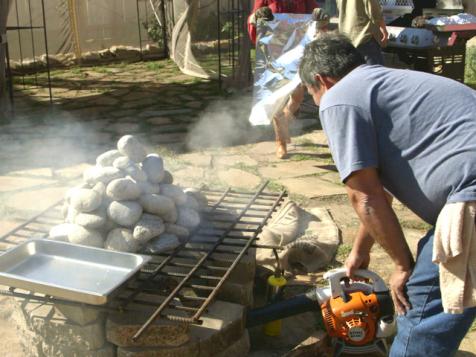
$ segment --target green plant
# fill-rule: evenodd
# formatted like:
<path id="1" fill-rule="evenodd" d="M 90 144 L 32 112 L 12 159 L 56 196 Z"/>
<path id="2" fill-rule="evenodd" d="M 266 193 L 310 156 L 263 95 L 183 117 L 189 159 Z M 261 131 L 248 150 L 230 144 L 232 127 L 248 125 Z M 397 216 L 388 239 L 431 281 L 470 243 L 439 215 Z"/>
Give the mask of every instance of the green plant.
<path id="1" fill-rule="evenodd" d="M 146 29 L 148 37 L 153 41 L 157 43 L 159 47 L 163 47 L 164 42 L 163 35 L 163 31 L 162 27 L 157 20 L 153 17 L 143 22 L 142 23 L 143 27 Z"/>

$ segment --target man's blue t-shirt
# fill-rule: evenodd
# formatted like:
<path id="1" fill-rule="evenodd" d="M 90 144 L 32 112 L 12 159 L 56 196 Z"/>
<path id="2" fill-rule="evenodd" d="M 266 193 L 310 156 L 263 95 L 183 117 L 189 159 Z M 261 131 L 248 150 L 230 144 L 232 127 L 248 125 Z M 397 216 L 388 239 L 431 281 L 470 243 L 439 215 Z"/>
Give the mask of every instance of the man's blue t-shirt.
<path id="1" fill-rule="evenodd" d="M 320 117 L 336 165 L 343 181 L 353 172 L 370 167 L 377 167 L 383 186 L 405 205 L 430 224 L 434 224 L 441 209 L 448 202 L 476 200 L 476 91 L 453 80 L 421 72 L 391 69 L 380 66 L 361 65 L 352 71 L 338 82 L 321 98 Z"/>

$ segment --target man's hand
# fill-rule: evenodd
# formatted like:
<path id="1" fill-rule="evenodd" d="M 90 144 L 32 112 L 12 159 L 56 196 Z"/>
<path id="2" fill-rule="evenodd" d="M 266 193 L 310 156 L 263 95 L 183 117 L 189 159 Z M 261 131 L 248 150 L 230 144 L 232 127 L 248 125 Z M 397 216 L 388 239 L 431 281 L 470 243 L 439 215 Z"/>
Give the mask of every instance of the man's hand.
<path id="1" fill-rule="evenodd" d="M 382 20 L 379 26 L 381 37 L 380 41 L 381 47 L 385 47 L 387 46 L 388 38 L 388 32 L 386 28 L 386 24 L 385 24 L 384 20 Z"/>
<path id="2" fill-rule="evenodd" d="M 404 315 L 411 307 L 407 295 L 405 291 L 405 285 L 409 278 L 411 274 L 411 269 L 403 269 L 397 267 L 396 269 L 390 278 L 390 289 L 392 297 L 396 310 L 399 315 Z"/>
<path id="3" fill-rule="evenodd" d="M 346 269 L 346 275 L 351 278 L 353 278 L 354 274 L 354 272 L 358 269 L 366 269 L 368 266 L 370 262 L 370 254 L 360 253 L 354 251 L 354 249 L 353 249 L 350 254 L 347 258 L 344 264 Z"/>

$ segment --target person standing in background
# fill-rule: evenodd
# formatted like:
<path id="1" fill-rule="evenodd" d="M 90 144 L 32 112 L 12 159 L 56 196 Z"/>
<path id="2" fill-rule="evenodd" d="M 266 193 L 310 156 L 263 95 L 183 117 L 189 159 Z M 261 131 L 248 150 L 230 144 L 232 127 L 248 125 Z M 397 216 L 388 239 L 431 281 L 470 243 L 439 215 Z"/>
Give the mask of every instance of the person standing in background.
<path id="1" fill-rule="evenodd" d="M 367 64 L 376 64 L 383 65 L 384 62 L 381 48 L 386 46 L 388 38 L 387 29 L 382 14 L 381 6 L 377 0 L 337 0 L 337 6 L 339 13 L 339 31 L 348 37 L 364 58 Z"/>
<path id="2" fill-rule="evenodd" d="M 281 13 L 307 14 L 311 14 L 314 9 L 318 7 L 316 0 L 256 0 L 253 7 L 251 14 L 248 19 L 248 32 L 252 43 L 256 45 L 256 12 L 264 7 L 269 7 L 272 13 L 272 14 Z M 261 11 L 257 14 L 260 15 Z"/>

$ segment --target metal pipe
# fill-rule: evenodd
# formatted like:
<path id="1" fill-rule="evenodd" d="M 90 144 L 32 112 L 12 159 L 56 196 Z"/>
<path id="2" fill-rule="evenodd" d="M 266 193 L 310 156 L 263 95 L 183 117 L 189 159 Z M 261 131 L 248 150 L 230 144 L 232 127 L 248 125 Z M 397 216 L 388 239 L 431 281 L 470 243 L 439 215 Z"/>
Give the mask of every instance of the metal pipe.
<path id="1" fill-rule="evenodd" d="M 222 85 L 221 70 L 222 72 L 221 63 L 221 29 L 220 24 L 221 20 L 220 15 L 220 0 L 217 0 L 217 42 L 218 62 L 218 85 L 220 90 L 222 89 Z"/>
<path id="2" fill-rule="evenodd" d="M 252 327 L 299 314 L 310 311 L 319 311 L 320 309 L 319 304 L 304 294 L 295 296 L 295 297 L 262 307 L 254 309 L 248 311 L 246 317 L 246 328 Z"/>
<path id="3" fill-rule="evenodd" d="M 45 11 L 44 0 L 41 0 L 42 9 L 42 13 L 43 27 L 46 56 L 47 73 L 48 83 L 49 94 L 50 100 L 50 104 L 52 104 L 53 103 L 52 96 L 51 77 L 50 72 L 49 53 L 48 48 L 47 33 L 46 22 Z"/>
<path id="4" fill-rule="evenodd" d="M 140 54 L 141 60 L 143 59 L 142 40 L 141 32 L 140 15 L 139 4 L 139 0 L 136 0 L 136 8 L 137 18 L 138 30 L 139 42 Z"/>

